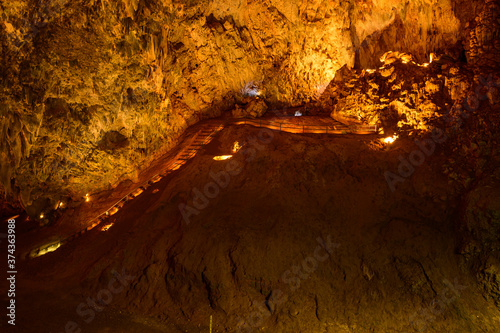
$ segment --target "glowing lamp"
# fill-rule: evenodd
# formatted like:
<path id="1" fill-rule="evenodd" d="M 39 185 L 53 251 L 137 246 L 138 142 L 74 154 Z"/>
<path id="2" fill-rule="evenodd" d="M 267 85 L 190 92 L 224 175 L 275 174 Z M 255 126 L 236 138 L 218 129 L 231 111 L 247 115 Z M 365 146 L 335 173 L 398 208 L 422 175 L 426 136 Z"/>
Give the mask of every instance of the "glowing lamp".
<path id="1" fill-rule="evenodd" d="M 232 151 L 234 153 L 238 152 L 241 148 L 241 146 L 238 141 L 236 141 L 233 146 Z"/>
<path id="2" fill-rule="evenodd" d="M 385 138 L 383 140 L 384 143 L 389 144 L 393 143 L 397 138 L 397 137 L 395 134 L 394 136 Z"/>
<path id="3" fill-rule="evenodd" d="M 101 229 L 101 231 L 106 231 L 110 229 L 114 224 L 115 223 L 109 223 L 111 224 L 104 225 Z"/>
<path id="4" fill-rule="evenodd" d="M 30 255 L 31 258 L 39 257 L 48 253 L 56 251 L 62 244 L 59 242 L 55 242 L 57 243 L 50 244 L 39 249 L 31 252 Z"/>
<path id="5" fill-rule="evenodd" d="M 223 155 L 221 156 L 215 156 L 213 159 L 217 161 L 227 160 L 232 158 L 232 155 Z"/>

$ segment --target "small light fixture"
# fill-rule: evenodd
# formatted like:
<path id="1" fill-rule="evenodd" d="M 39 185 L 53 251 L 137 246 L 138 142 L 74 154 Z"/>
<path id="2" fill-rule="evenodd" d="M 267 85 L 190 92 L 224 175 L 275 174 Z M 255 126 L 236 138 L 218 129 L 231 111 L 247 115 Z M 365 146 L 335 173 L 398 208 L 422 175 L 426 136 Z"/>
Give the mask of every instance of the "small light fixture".
<path id="1" fill-rule="evenodd" d="M 86 194 L 86 200 L 84 201 L 89 202 L 90 198 L 89 199 L 89 194 Z"/>
<path id="2" fill-rule="evenodd" d="M 219 161 L 227 160 L 232 158 L 232 155 L 224 155 L 220 156 L 217 156 L 213 157 L 214 160 Z"/>
<path id="3" fill-rule="evenodd" d="M 393 135 L 395 136 L 384 138 L 383 141 L 385 143 L 390 144 L 394 142 L 398 137 L 397 135 Z"/>
<path id="4" fill-rule="evenodd" d="M 40 215 L 40 219 L 43 219 L 44 218 L 44 214 L 42 212 Z"/>
<path id="5" fill-rule="evenodd" d="M 101 231 L 106 231 L 110 229 L 113 225 L 115 223 L 111 223 L 104 225 L 101 229 Z"/>
<path id="6" fill-rule="evenodd" d="M 241 148 L 241 146 L 238 141 L 236 141 L 233 146 L 232 151 L 233 153 L 237 153 Z"/>

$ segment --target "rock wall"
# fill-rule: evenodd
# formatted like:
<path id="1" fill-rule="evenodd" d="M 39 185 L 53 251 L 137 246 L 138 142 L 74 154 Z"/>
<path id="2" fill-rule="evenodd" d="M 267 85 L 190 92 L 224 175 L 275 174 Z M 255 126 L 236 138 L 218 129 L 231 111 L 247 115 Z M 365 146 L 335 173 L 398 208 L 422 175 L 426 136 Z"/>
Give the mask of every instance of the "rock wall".
<path id="1" fill-rule="evenodd" d="M 345 123 L 355 123 L 376 124 L 387 134 L 408 134 L 415 131 L 424 131 L 429 130 L 435 126 L 436 119 L 446 116 L 451 121 L 453 110 L 458 109 L 468 97 L 473 96 L 475 87 L 482 86 L 482 82 L 486 82 L 488 78 L 480 76 L 482 81 L 475 80 L 470 68 L 454 62 L 448 56 L 437 56 L 433 54 L 433 61 L 429 63 L 417 64 L 410 54 L 395 52 L 388 52 L 382 56 L 383 63 L 381 67 L 376 70 L 342 70 L 342 76 L 337 77 L 327 88 L 317 103 L 320 109 L 330 113 L 331 117 Z M 492 105 L 498 102 L 498 96 L 488 97 Z M 498 78 L 490 76 L 490 84 L 497 85 Z"/>
<path id="2" fill-rule="evenodd" d="M 452 48 L 460 39 L 460 22 L 453 11 L 452 1 L 422 0 L 413 1 L 381 0 L 362 0 L 356 8 L 356 18 L 353 30 L 353 41 L 357 51 L 356 63 L 359 68 L 375 68 L 379 66 L 378 58 L 384 53 L 391 50 L 409 53 L 415 56 L 417 61 L 422 62 L 429 59 L 430 52 L 443 51 Z"/>
<path id="3" fill-rule="evenodd" d="M 408 2 L 395 1 L 335 0 L 182 1 L 162 0 L 79 1 L 57 0 L 13 0 L 2 4 L 0 39 L 2 59 L 0 70 L 3 78 L 0 88 L 1 146 L 0 179 L 7 192 L 18 195 L 24 206 L 32 205 L 39 198 L 49 198 L 52 204 L 62 192 L 79 199 L 86 193 L 113 186 L 120 180 L 131 178 L 155 153 L 169 149 L 183 130 L 200 119 L 217 116 L 232 109 L 244 96 L 243 89 L 250 84 L 254 85 L 268 104 L 298 105 L 317 99 L 342 66 L 369 66 L 377 61 L 377 57 L 389 49 L 405 51 L 423 59 L 432 51 L 443 50 L 464 39 L 460 33 L 461 22 L 454 1 L 423 0 Z M 492 36 L 480 34 L 482 23 L 492 19 L 491 10 L 475 25 L 470 25 L 465 34 L 483 42 Z M 477 57 L 475 44 L 470 41 L 469 58 Z M 463 20 L 476 18 L 468 14 Z"/>

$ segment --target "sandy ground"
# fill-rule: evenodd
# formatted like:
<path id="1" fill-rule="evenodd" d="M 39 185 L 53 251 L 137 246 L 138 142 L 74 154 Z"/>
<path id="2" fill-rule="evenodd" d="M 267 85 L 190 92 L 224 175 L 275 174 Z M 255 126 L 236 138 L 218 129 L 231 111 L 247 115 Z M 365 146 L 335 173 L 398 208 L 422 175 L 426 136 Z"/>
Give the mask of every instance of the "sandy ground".
<path id="1" fill-rule="evenodd" d="M 209 332 L 209 317 L 213 317 L 213 332 L 498 332 L 500 313 L 493 303 L 486 300 L 474 277 L 464 267 L 461 256 L 455 253 L 459 238 L 456 232 L 457 200 L 439 170 L 440 154 L 433 155 L 392 192 L 384 177 L 384 172 L 397 170 L 400 155 L 405 156 L 416 147 L 412 142 L 399 141 L 388 147 L 380 145 L 377 136 L 293 134 L 264 131 L 247 126 L 230 126 L 182 169 L 156 183 L 110 218 L 114 226 L 105 233 L 95 229 L 51 254 L 19 263 L 17 330 L 21 332 L 62 332 L 70 320 L 84 332 Z M 95 318 L 76 313 L 79 305 L 99 296 L 104 299 L 95 308 Z M 235 140 L 245 147 L 229 161 L 214 161 L 212 156 L 230 154 Z M 192 201 L 198 190 L 204 194 L 205 199 Z M 116 271 L 122 277 L 123 289 L 116 281 Z M 191 215 L 178 209 L 186 203 Z"/>

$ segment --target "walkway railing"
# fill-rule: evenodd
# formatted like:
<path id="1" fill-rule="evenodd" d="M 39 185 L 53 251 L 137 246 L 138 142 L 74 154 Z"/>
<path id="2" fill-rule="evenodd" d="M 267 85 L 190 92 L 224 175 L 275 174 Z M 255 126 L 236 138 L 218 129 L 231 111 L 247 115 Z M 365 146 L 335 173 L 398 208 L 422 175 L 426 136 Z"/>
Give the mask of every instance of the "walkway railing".
<path id="1" fill-rule="evenodd" d="M 132 190 L 125 195 L 105 211 L 90 221 L 86 227 L 78 232 L 58 242 L 53 242 L 31 251 L 29 257 L 35 257 L 53 251 L 58 248 L 63 244 L 76 238 L 91 230 L 100 224 L 107 218 L 113 215 L 128 201 L 140 195 L 150 185 L 159 181 L 171 172 L 177 170 L 190 159 L 196 155 L 198 151 L 211 141 L 216 134 L 224 128 L 224 123 L 214 129 L 212 128 L 200 130 L 198 135 L 201 139 L 195 138 L 190 146 L 175 160 L 166 166 L 165 170 L 155 175 Z M 230 121 L 231 124 L 242 125 L 249 125 L 259 127 L 264 127 L 285 132 L 294 133 L 341 134 L 366 132 L 373 133 L 377 132 L 377 125 L 356 125 L 352 126 L 340 124 L 330 125 L 303 125 L 284 123 L 276 121 L 257 119 L 242 119 Z M 201 135 L 201 133 L 209 131 L 207 135 Z M 201 143 L 196 140 L 203 140 Z"/>
<path id="2" fill-rule="evenodd" d="M 285 132 L 294 133 L 336 134 L 359 133 L 363 132 L 376 133 L 378 130 L 377 125 L 354 125 L 334 124 L 330 125 L 326 124 L 318 125 L 306 125 L 285 123 L 276 121 L 257 119 L 242 119 L 234 121 L 234 124 L 238 124 L 249 125 L 259 127 L 264 127 Z"/>

